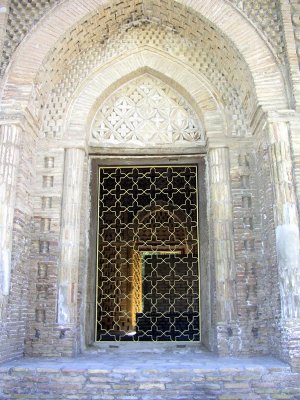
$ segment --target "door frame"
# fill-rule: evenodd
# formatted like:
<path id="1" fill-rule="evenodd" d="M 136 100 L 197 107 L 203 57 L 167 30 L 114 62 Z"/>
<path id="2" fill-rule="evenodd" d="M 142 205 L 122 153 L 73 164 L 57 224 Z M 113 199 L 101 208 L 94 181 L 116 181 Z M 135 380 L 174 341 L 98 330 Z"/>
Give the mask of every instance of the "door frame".
<path id="1" fill-rule="evenodd" d="M 172 165 L 198 164 L 198 238 L 199 242 L 198 251 L 199 266 L 200 308 L 200 342 L 204 344 L 209 343 L 210 328 L 211 320 L 211 287 L 212 283 L 210 267 L 209 252 L 207 248 L 210 242 L 209 238 L 210 230 L 208 226 L 208 200 L 207 196 L 208 188 L 208 177 L 206 165 L 206 153 L 199 154 L 161 155 L 162 156 L 152 155 L 99 155 L 93 154 L 89 156 L 89 209 L 90 219 L 88 236 L 89 242 L 86 289 L 84 319 L 84 327 L 83 332 L 85 345 L 89 346 L 97 343 L 98 346 L 106 342 L 95 342 L 96 316 L 96 291 L 97 259 L 96 253 L 97 245 L 98 207 L 98 175 L 99 167 L 104 166 L 125 166 Z M 205 276 L 205 282 L 202 282 L 202 276 Z M 204 236 L 206 241 L 201 241 Z"/>

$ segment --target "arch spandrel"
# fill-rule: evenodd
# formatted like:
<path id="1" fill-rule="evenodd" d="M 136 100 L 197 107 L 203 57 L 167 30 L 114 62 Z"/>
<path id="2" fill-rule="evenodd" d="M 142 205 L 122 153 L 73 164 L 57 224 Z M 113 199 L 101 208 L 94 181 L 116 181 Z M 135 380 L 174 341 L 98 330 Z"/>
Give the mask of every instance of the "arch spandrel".
<path id="1" fill-rule="evenodd" d="M 205 132 L 209 135 L 211 131 L 218 136 L 226 135 L 228 128 L 228 122 L 224 113 L 221 99 L 214 96 L 204 79 L 180 64 L 176 64 L 160 54 L 156 54 L 145 50 L 141 53 L 133 54 L 121 60 L 117 60 L 112 64 L 107 65 L 88 79 L 75 98 L 74 102 L 70 107 L 68 112 L 64 129 L 65 137 L 81 139 L 90 137 L 94 118 L 102 102 L 112 93 L 127 82 L 147 73 L 163 82 L 167 85 L 173 88 L 184 98 L 190 103 L 197 114 Z M 180 70 L 180 74 L 173 74 L 174 67 L 178 70 Z M 124 75 L 121 78 L 120 67 Z"/>
<path id="2" fill-rule="evenodd" d="M 196 97 L 201 104 L 201 109 L 208 110 L 211 106 L 211 100 L 206 104 L 208 96 L 205 96 L 208 90 L 211 94 L 211 99 L 216 98 L 220 108 L 226 108 L 229 117 L 234 115 L 235 122 L 231 130 L 233 135 L 242 136 L 248 133 L 248 128 L 245 122 L 246 117 L 241 100 L 246 96 L 244 88 L 238 92 L 227 80 L 212 60 L 208 60 L 202 50 L 194 45 L 175 34 L 156 24 L 147 24 L 147 29 L 140 27 L 130 29 L 124 38 L 121 32 L 111 38 L 103 51 L 91 49 L 67 70 L 64 77 L 56 85 L 45 106 L 43 133 L 47 136 L 58 136 L 56 131 L 61 132 L 60 126 L 66 110 L 59 106 L 67 101 L 74 103 L 88 80 L 95 79 L 95 84 L 89 89 L 90 93 L 102 93 L 103 87 L 107 87 L 106 82 L 111 82 L 126 76 L 133 71 L 144 66 L 157 70 L 174 81 L 186 81 L 183 86 L 188 87 L 192 97 Z M 205 88 L 200 88 L 194 84 L 195 76 L 200 76 Z M 181 49 L 180 56 L 176 55 L 176 49 Z M 84 72 L 81 76 L 77 75 L 81 68 Z M 188 82 L 186 71 L 191 71 Z M 82 107 L 83 111 L 85 106 L 83 101 Z M 204 99 L 199 100 L 202 94 Z M 128 61 L 132 58 L 131 65 Z M 50 123 L 49 118 L 54 119 Z"/>
<path id="3" fill-rule="evenodd" d="M 282 75 L 274 57 L 268 46 L 254 28 L 234 7 L 224 0 L 219 0 L 215 5 L 203 0 L 194 1 L 188 0 L 180 0 L 180 4 L 206 19 L 209 23 L 214 25 L 219 31 L 223 33 L 236 48 L 236 52 L 240 54 L 241 63 L 245 61 L 253 77 L 259 104 L 269 107 L 287 107 L 287 103 Z M 26 38 L 15 53 L 13 60 L 6 76 L 6 88 L 12 87 L 17 80 L 19 86 L 33 84 L 38 71 L 44 63 L 45 58 L 58 43 L 66 31 L 73 29 L 75 36 L 77 24 L 90 13 L 94 12 L 101 7 L 109 6 L 110 2 L 101 0 L 67 0 L 56 7 L 43 18 L 38 25 Z M 26 101 L 21 95 L 21 91 L 16 90 L 16 95 L 21 101 Z M 261 79 L 265 74 L 273 79 Z M 4 90 L 4 97 L 9 96 L 8 91 Z M 275 96 L 269 96 L 271 91 Z"/>

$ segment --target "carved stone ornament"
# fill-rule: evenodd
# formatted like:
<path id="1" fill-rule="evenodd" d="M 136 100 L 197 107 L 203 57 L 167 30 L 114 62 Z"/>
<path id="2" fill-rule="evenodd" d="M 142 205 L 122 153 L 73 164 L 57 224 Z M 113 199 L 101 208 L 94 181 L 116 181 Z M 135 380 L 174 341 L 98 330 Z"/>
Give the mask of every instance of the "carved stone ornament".
<path id="1" fill-rule="evenodd" d="M 162 81 L 149 75 L 145 74 L 123 86 L 104 101 L 97 113 L 93 123 L 91 144 L 109 147 L 115 147 L 119 145 L 131 147 L 179 146 L 204 145 L 205 140 L 203 128 L 196 113 L 184 98 Z"/>

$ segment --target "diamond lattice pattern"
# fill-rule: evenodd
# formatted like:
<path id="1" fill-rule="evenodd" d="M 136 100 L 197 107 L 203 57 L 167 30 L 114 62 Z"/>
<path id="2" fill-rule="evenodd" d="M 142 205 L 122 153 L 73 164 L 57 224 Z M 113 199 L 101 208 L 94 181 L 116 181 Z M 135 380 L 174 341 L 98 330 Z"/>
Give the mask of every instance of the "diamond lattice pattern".
<path id="1" fill-rule="evenodd" d="M 191 145 L 191 143 L 204 144 L 204 132 L 198 117 L 196 113 L 184 98 L 160 80 L 148 75 L 143 75 L 123 87 L 107 99 L 102 105 L 97 113 L 92 134 L 92 142 L 106 146 L 124 145 L 133 146 L 167 146 L 171 144 L 175 144 L 181 146 Z"/>

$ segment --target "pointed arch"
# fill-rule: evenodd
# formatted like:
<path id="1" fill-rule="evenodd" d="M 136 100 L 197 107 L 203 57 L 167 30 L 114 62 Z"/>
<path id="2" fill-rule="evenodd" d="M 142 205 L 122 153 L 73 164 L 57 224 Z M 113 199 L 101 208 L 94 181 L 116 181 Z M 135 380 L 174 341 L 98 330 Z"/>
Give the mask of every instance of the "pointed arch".
<path id="1" fill-rule="evenodd" d="M 285 90 L 284 79 L 274 56 L 267 44 L 252 25 L 227 0 L 220 0 L 215 4 L 202 0 L 181 0 L 177 2 L 203 17 L 218 30 L 223 33 L 236 48 L 237 52 L 246 62 L 254 80 L 259 105 L 264 105 L 272 107 L 272 102 L 276 98 L 276 106 L 287 107 L 287 98 Z M 111 2 L 107 0 L 65 0 L 48 12 L 31 32 L 27 36 L 15 52 L 10 65 L 7 71 L 3 91 L 3 97 L 8 99 L 13 91 L 15 102 L 19 101 L 23 106 L 28 103 L 34 84 L 34 80 L 47 55 L 69 29 L 76 31 L 76 25 L 91 13 L 97 11 L 100 7 L 109 6 Z"/>
<path id="2" fill-rule="evenodd" d="M 100 105 L 110 94 L 123 84 L 143 74 L 147 73 L 156 77 L 177 90 L 194 108 L 208 135 L 225 135 L 228 129 L 226 117 L 223 111 L 222 101 L 206 81 L 204 77 L 191 70 L 177 60 L 173 59 L 165 54 L 156 53 L 145 48 L 141 51 L 133 53 L 106 65 L 87 78 L 79 90 L 75 94 L 66 116 L 64 132 L 66 137 L 81 139 L 90 135 L 92 122 L 97 111 Z M 181 72 L 174 75 L 174 70 Z"/>

